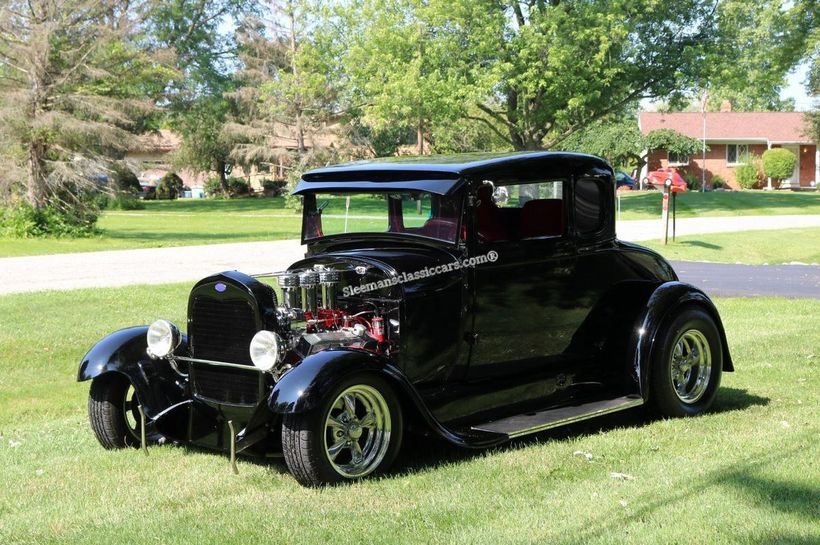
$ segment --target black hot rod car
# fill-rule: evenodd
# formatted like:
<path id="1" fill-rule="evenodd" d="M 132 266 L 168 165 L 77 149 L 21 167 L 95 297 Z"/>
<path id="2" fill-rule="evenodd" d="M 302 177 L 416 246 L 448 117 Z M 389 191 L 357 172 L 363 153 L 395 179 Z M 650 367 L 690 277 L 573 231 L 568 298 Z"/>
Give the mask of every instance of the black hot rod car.
<path id="1" fill-rule="evenodd" d="M 198 281 L 189 294 L 186 332 L 166 320 L 114 332 L 92 348 L 81 363 L 77 380 L 92 380 L 88 405 L 92 429 L 104 448 L 139 446 L 153 440 L 193 444 L 232 453 L 284 456 L 287 466 L 301 484 L 316 485 L 353 479 L 385 470 L 393 462 L 406 431 L 432 432 L 461 447 L 488 447 L 518 436 L 645 404 L 660 416 L 690 416 L 707 410 L 715 398 L 722 372 L 733 368 L 719 314 L 703 291 L 679 281 L 668 262 L 648 249 L 615 239 L 615 182 L 613 169 L 600 158 L 580 154 L 537 152 L 489 156 L 478 155 L 357 162 L 305 173 L 294 193 L 303 197 L 302 241 L 308 246 L 307 257 L 281 272 L 252 276 L 230 270 Z"/>

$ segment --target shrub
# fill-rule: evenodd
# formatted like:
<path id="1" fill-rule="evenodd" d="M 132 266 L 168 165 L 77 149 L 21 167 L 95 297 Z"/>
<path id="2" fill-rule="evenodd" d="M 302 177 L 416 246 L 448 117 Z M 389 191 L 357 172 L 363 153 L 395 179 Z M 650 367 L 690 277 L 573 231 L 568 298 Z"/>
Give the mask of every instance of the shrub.
<path id="1" fill-rule="evenodd" d="M 726 188 L 727 184 L 726 180 L 719 175 L 714 175 L 712 178 L 712 187 L 715 189 Z"/>
<path id="2" fill-rule="evenodd" d="M 111 166 L 112 175 L 111 178 L 113 187 L 116 191 L 138 194 L 141 190 L 139 180 L 135 174 L 124 164 L 117 163 Z"/>
<path id="3" fill-rule="evenodd" d="M 162 177 L 156 189 L 156 199 L 173 200 L 179 197 L 183 189 L 184 185 L 181 178 L 176 174 L 172 172 L 169 172 Z"/>
<path id="4" fill-rule="evenodd" d="M 695 174 L 689 173 L 682 176 L 686 182 L 688 186 L 688 190 L 693 191 L 699 191 L 701 186 L 701 177 Z"/>
<path id="5" fill-rule="evenodd" d="M 119 192 L 113 195 L 102 194 L 95 201 L 100 209 L 119 210 L 138 210 L 146 208 L 141 200 L 131 193 L 123 192 Z"/>
<path id="6" fill-rule="evenodd" d="M 758 170 L 756 165 L 752 163 L 743 163 L 736 168 L 736 180 L 739 186 L 744 189 L 753 189 L 758 183 Z"/>
<path id="7" fill-rule="evenodd" d="M 226 181 L 228 188 L 229 194 L 232 196 L 242 195 L 246 195 L 250 193 L 250 188 L 249 184 L 245 179 L 237 177 L 229 177 Z"/>
<path id="8" fill-rule="evenodd" d="M 275 197 L 282 195 L 284 193 L 287 183 L 286 181 L 278 181 L 266 179 L 262 181 L 262 187 L 264 192 L 266 196 Z"/>
<path id="9" fill-rule="evenodd" d="M 98 216 L 96 208 L 85 203 L 78 202 L 74 204 L 63 203 L 57 204 L 50 204 L 38 210 L 26 203 L 22 203 L 0 210 L 0 233 L 6 236 L 21 238 L 44 237 L 48 236 L 57 237 L 85 237 L 95 234 L 95 226 Z"/>
<path id="10" fill-rule="evenodd" d="M 143 200 L 147 201 L 152 200 L 156 200 L 157 198 L 156 187 L 153 187 L 149 186 L 146 190 L 144 196 L 143 195 Z"/>
<path id="11" fill-rule="evenodd" d="M 301 169 L 293 168 L 288 171 L 285 193 L 285 207 L 297 211 L 301 211 L 302 207 L 302 197 L 297 195 L 292 195 L 293 192 L 301 179 L 302 173 Z"/>
<path id="12" fill-rule="evenodd" d="M 223 194 L 222 193 L 221 179 L 217 176 L 209 178 L 204 182 L 203 188 L 207 196 L 212 197 Z"/>
<path id="13" fill-rule="evenodd" d="M 763 171 L 765 176 L 770 177 L 775 180 L 781 181 L 791 176 L 794 170 L 796 164 L 797 158 L 794 153 L 784 148 L 774 148 L 765 151 L 762 156 Z"/>

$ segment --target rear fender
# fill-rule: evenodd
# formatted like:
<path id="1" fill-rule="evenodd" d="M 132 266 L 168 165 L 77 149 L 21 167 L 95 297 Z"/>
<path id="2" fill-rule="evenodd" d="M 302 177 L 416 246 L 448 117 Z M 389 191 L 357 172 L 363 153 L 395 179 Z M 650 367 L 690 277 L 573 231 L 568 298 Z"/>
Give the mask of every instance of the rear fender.
<path id="1" fill-rule="evenodd" d="M 734 369 L 723 324 L 718 312 L 710 298 L 701 290 L 691 285 L 680 282 L 674 281 L 665 283 L 657 287 L 647 301 L 645 309 L 638 322 L 635 332 L 635 345 L 634 364 L 635 370 L 640 378 L 641 392 L 646 399 L 648 391 L 648 377 L 652 355 L 656 347 L 656 341 L 665 323 L 674 316 L 675 312 L 685 306 L 694 306 L 700 308 L 709 314 L 713 319 L 720 335 L 722 350 L 723 371 L 732 372 Z"/>

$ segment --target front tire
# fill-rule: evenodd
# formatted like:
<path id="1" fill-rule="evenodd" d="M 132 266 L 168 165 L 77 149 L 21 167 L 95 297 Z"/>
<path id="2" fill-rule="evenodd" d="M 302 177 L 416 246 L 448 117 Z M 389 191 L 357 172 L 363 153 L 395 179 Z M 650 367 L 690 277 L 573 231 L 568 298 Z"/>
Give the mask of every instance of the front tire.
<path id="1" fill-rule="evenodd" d="M 686 308 L 671 320 L 659 336 L 659 344 L 652 361 L 649 380 L 650 389 L 649 394 L 650 406 L 656 414 L 665 417 L 676 417 L 695 416 L 709 409 L 715 399 L 721 378 L 723 348 L 717 327 L 711 316 L 699 308 Z"/>
<path id="2" fill-rule="evenodd" d="M 321 406 L 309 412 L 285 415 L 282 427 L 282 444 L 286 464 L 297 481 L 306 486 L 318 486 L 348 481 L 383 472 L 391 465 L 399 450 L 403 432 L 403 417 L 399 401 L 391 387 L 380 378 L 368 374 L 346 380 L 334 389 Z"/>
<path id="3" fill-rule="evenodd" d="M 139 403 L 135 390 L 128 379 L 118 374 L 111 373 L 96 377 L 92 382 L 88 400 L 88 411 L 91 427 L 100 444 L 106 449 L 139 448 L 141 431 L 138 407 Z"/>

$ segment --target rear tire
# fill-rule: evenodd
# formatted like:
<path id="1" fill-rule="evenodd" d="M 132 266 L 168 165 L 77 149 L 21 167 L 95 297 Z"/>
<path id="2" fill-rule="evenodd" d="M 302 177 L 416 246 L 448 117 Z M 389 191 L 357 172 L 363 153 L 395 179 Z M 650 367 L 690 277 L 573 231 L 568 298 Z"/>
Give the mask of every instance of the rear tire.
<path id="1" fill-rule="evenodd" d="M 360 375 L 346 380 L 336 387 L 320 406 L 306 413 L 284 415 L 282 429 L 282 444 L 285 460 L 289 470 L 300 484 L 307 486 L 319 486 L 354 480 L 383 472 L 392 464 L 400 448 L 403 432 L 403 417 L 399 401 L 392 389 L 384 380 L 372 375 Z"/>
<path id="2" fill-rule="evenodd" d="M 129 447 L 136 448 L 140 447 L 140 419 L 138 409 L 139 402 L 131 383 L 123 376 L 113 373 L 97 376 L 92 382 L 88 400 L 88 411 L 91 427 L 99 443 L 106 449 L 117 449 Z"/>
<path id="3" fill-rule="evenodd" d="M 676 417 L 695 416 L 709 409 L 715 398 L 720 384 L 723 362 L 723 349 L 719 332 L 713 318 L 702 309 L 690 307 L 683 310 L 669 321 L 658 337 L 658 348 L 654 351 L 649 380 L 649 403 L 654 413 L 664 417 Z"/>

